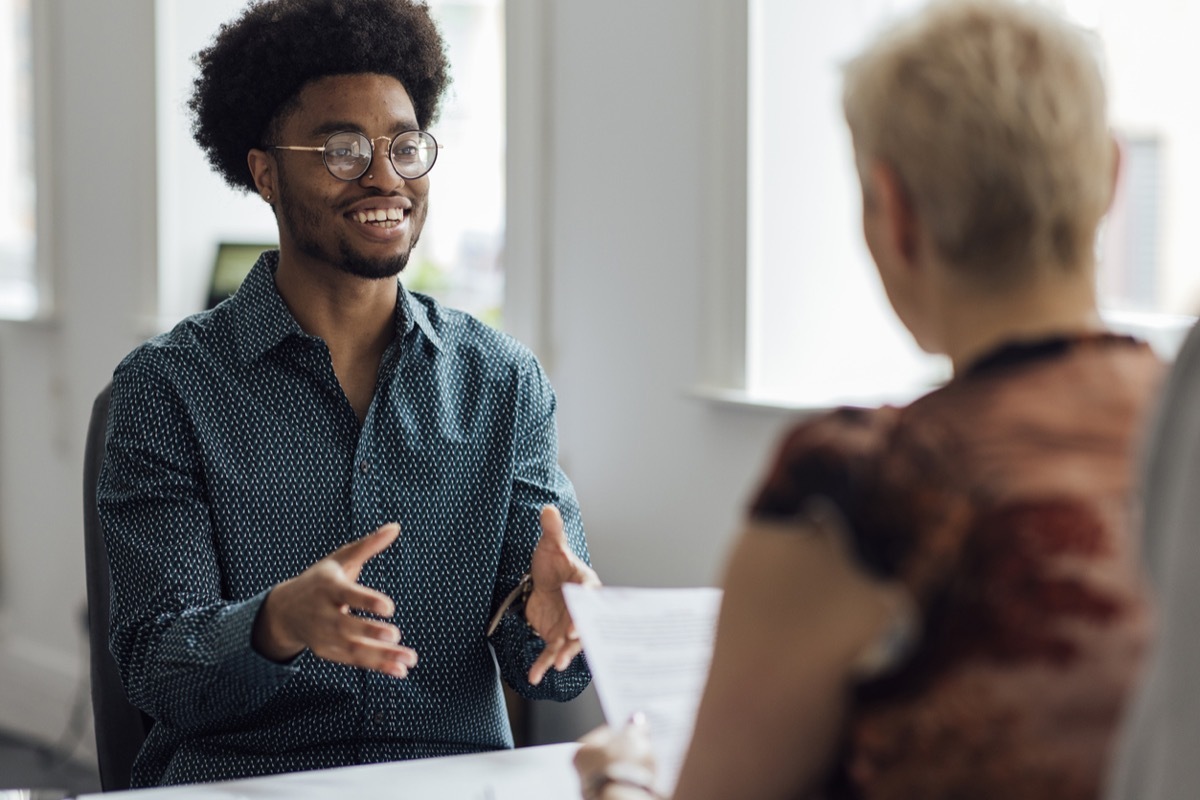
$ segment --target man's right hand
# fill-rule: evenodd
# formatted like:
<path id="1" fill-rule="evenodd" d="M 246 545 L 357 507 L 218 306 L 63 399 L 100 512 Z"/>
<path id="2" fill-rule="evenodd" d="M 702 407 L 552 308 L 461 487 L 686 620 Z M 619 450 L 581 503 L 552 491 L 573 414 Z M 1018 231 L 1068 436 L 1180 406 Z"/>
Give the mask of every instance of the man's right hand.
<path id="1" fill-rule="evenodd" d="M 357 583 L 364 564 L 392 544 L 399 537 L 400 525 L 393 523 L 382 527 L 362 538 L 344 545 L 297 576 L 275 586 L 264 601 L 254 625 L 252 640 L 254 648 L 265 657 L 278 662 L 288 661 L 307 649 L 324 659 L 404 678 L 417 662 L 416 651 L 398 644 L 402 633 L 395 625 L 354 615 L 355 609 L 389 619 L 395 612 L 395 605 L 387 595 Z"/>

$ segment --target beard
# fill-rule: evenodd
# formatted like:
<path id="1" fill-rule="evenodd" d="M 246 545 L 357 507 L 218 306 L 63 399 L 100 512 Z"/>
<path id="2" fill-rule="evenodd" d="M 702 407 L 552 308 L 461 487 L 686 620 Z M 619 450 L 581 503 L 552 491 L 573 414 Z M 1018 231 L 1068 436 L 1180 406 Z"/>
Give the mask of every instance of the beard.
<path id="1" fill-rule="evenodd" d="M 425 220 L 427 204 L 412 207 L 410 223 L 413 232 L 409 246 L 404 252 L 377 258 L 369 257 L 355 250 L 344 236 L 321 236 L 322 222 L 328 212 L 302 201 L 290 192 L 284 172 L 281 168 L 278 173 L 279 209 L 286 227 L 298 251 L 310 258 L 322 261 L 345 273 L 370 280 L 394 278 L 404 270 L 417 243 Z"/>

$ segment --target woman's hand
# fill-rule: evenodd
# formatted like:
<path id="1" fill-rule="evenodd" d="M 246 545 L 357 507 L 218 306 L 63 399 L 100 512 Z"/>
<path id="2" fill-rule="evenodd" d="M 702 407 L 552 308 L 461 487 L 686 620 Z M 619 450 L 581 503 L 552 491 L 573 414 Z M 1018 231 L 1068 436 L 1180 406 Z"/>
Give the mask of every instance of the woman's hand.
<path id="1" fill-rule="evenodd" d="M 662 797 L 653 791 L 656 767 L 645 722 L 641 715 L 636 715 L 627 726 L 615 731 L 607 726 L 595 729 L 580 739 L 582 746 L 577 752 L 574 761 L 581 782 L 582 794 L 585 800 L 645 800 Z"/>

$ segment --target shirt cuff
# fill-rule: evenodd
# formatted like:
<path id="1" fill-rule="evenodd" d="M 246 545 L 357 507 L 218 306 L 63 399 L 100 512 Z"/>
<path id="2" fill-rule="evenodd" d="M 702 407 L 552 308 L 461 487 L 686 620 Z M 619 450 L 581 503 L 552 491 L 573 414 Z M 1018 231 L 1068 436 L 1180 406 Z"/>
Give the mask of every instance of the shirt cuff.
<path id="1" fill-rule="evenodd" d="M 256 651 L 252 644 L 253 627 L 270 588 L 248 599 L 231 604 L 223 611 L 219 620 L 214 643 L 217 663 L 226 677 L 252 689 L 258 687 L 267 692 L 271 692 L 287 681 L 300 670 L 299 661 L 307 651 L 303 651 L 287 663 L 279 663 L 267 658 Z"/>

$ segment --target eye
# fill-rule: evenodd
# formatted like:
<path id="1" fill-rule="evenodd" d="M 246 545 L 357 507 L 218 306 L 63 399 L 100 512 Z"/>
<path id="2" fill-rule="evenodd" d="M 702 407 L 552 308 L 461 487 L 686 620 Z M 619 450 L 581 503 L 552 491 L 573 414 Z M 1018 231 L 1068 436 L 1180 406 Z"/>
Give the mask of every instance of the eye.
<path id="1" fill-rule="evenodd" d="M 425 161 L 428 155 L 428 146 L 423 136 L 418 132 L 410 132 L 397 137 L 392 147 L 393 160 L 409 163 Z"/>
<path id="2" fill-rule="evenodd" d="M 371 147 L 364 137 L 355 133 L 347 132 L 333 135 L 327 141 L 325 145 L 325 156 L 327 160 L 344 161 L 356 161 L 368 156 Z"/>

